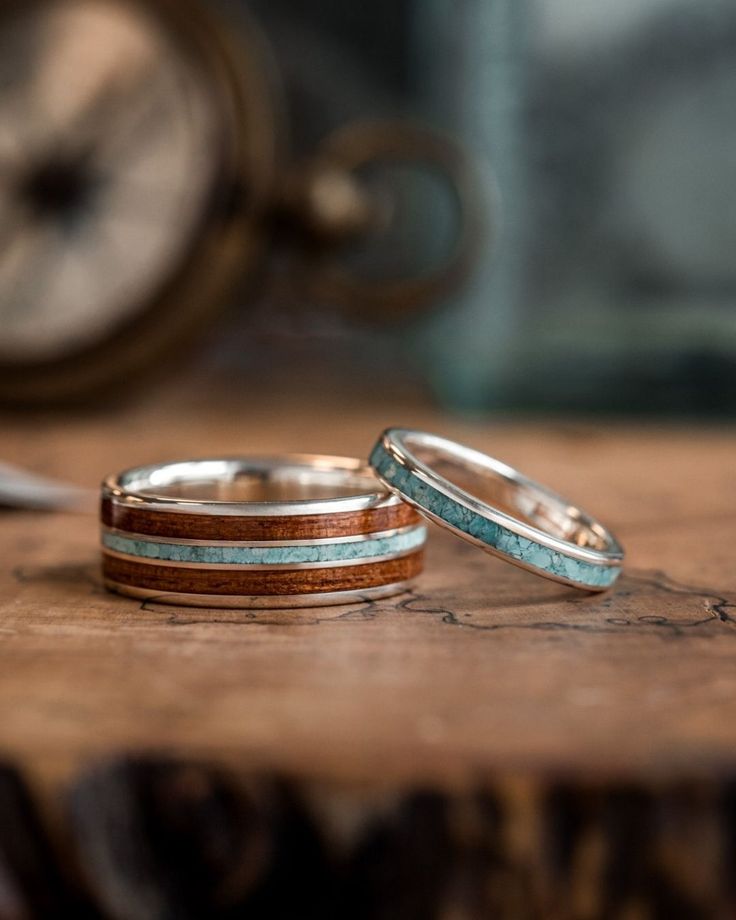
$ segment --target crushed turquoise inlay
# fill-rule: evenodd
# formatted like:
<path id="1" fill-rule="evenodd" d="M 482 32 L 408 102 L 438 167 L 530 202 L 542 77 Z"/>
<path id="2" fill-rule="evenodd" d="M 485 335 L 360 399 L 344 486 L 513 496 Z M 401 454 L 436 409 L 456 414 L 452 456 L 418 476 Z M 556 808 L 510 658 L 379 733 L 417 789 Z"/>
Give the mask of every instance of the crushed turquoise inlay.
<path id="1" fill-rule="evenodd" d="M 423 508 L 454 527 L 520 562 L 533 566 L 544 572 L 571 580 L 592 588 L 606 588 L 613 584 L 622 569 L 618 566 L 605 566 L 578 560 L 521 536 L 473 511 L 429 485 L 399 464 L 390 456 L 379 441 L 371 455 L 369 463 L 384 479 L 400 492 Z"/>
<path id="2" fill-rule="evenodd" d="M 394 535 L 350 542 L 310 545 L 247 547 L 163 543 L 106 532 L 102 534 L 103 545 L 110 550 L 129 555 L 165 561 L 229 565 L 270 564 L 274 565 L 349 561 L 365 558 L 388 556 L 406 553 L 421 547 L 426 540 L 426 527 L 419 526 Z"/>

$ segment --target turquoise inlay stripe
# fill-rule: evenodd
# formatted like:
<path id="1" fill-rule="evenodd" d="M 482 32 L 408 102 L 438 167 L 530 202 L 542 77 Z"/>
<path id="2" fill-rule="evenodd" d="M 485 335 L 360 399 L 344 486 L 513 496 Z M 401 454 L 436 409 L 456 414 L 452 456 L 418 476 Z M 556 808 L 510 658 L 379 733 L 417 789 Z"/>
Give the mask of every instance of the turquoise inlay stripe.
<path id="1" fill-rule="evenodd" d="M 613 584 L 622 569 L 617 566 L 605 566 L 578 560 L 531 540 L 525 538 L 469 509 L 428 484 L 396 462 L 379 443 L 373 450 L 369 462 L 382 477 L 400 492 L 423 508 L 459 530 L 481 541 L 516 560 L 537 568 L 543 572 L 568 579 L 590 587 L 605 588 Z"/>
<path id="2" fill-rule="evenodd" d="M 420 548 L 426 540 L 426 527 L 419 526 L 395 535 L 341 543 L 268 547 L 245 547 L 162 543 L 106 532 L 102 533 L 102 542 L 105 547 L 119 553 L 164 561 L 231 565 L 275 565 L 348 561 L 407 553 Z"/>

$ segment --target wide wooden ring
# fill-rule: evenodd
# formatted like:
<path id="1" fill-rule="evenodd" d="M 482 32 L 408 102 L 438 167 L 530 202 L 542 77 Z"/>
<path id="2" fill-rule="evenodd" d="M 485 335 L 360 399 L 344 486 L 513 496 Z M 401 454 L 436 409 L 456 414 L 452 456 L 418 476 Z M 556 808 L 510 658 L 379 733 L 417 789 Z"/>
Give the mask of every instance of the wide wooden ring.
<path id="1" fill-rule="evenodd" d="M 107 587 L 116 592 L 160 603 L 216 607 L 311 606 L 367 600 L 402 592 L 421 571 L 426 530 L 418 514 L 379 483 L 372 471 L 355 459 L 309 455 L 268 458 L 237 458 L 188 461 L 137 468 L 104 480 L 101 503 L 103 575 Z"/>

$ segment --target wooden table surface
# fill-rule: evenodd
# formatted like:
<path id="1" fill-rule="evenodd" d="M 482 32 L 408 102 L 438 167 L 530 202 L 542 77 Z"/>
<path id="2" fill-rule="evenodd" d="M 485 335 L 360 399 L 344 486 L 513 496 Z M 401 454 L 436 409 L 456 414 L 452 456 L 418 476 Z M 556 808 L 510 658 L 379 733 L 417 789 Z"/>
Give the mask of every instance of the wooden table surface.
<path id="1" fill-rule="evenodd" d="M 165 751 L 358 783 L 437 780 L 451 784 L 497 772 L 669 776 L 736 767 L 736 432 L 711 428 L 576 422 L 462 421 L 388 399 L 358 405 L 349 395 L 274 397 L 254 405 L 248 394 L 220 402 L 169 392 L 153 403 L 96 415 L 3 417 L 1 459 L 93 486 L 105 473 L 138 463 L 192 456 L 297 450 L 365 456 L 379 430 L 388 424 L 426 427 L 485 449 L 569 496 L 611 526 L 628 550 L 626 571 L 614 591 L 594 597 L 536 578 L 431 527 L 427 570 L 411 593 L 389 601 L 298 611 L 196 610 L 135 602 L 105 593 L 98 575 L 97 523 L 91 516 L 8 512 L 0 513 L 0 751 L 44 783 L 56 783 L 89 759 L 119 751 Z"/>

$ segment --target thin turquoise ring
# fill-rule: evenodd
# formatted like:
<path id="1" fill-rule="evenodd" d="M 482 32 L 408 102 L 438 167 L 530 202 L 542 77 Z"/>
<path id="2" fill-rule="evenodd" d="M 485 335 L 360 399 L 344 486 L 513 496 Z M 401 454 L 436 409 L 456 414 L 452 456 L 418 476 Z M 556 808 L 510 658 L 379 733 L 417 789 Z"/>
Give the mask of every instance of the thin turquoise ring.
<path id="1" fill-rule="evenodd" d="M 614 536 L 596 520 L 560 496 L 486 454 L 436 435 L 403 429 L 387 429 L 380 437 L 370 456 L 370 464 L 384 485 L 428 518 L 491 554 L 544 577 L 588 591 L 602 591 L 612 586 L 622 570 L 624 551 Z"/>

